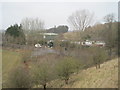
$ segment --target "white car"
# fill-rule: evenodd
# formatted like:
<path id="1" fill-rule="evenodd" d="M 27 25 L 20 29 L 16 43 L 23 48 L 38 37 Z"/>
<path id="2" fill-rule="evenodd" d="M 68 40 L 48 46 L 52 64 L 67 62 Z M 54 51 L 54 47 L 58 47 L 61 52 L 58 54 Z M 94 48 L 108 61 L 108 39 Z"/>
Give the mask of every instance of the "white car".
<path id="1" fill-rule="evenodd" d="M 39 48 L 43 47 L 39 44 L 35 44 L 35 45 L 36 48 L 41 47 Z"/>
<path id="2" fill-rule="evenodd" d="M 90 41 L 84 41 L 86 42 L 82 42 L 80 43 L 84 46 L 92 46 L 92 42 Z"/>

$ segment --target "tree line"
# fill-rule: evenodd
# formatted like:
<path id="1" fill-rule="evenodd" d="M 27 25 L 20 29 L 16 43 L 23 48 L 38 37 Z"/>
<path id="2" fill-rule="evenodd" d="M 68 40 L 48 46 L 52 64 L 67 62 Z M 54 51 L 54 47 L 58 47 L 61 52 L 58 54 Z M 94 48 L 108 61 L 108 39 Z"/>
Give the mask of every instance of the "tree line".
<path id="1" fill-rule="evenodd" d="M 105 38 L 103 39 L 107 42 L 105 43 L 110 43 L 109 45 L 111 45 L 110 40 L 111 41 L 114 41 L 114 38 L 117 37 L 116 35 L 117 21 L 115 26 L 115 23 L 114 25 L 115 19 L 115 15 L 113 13 L 106 15 L 103 19 L 106 23 L 106 24 L 99 26 L 101 25 L 96 25 L 92 26 L 94 21 L 94 13 L 90 12 L 87 10 L 77 10 L 77 11 L 72 13 L 68 18 L 67 20 L 72 27 L 74 28 L 72 29 L 78 32 L 76 36 L 77 37 L 76 40 L 85 39 L 98 39 Z M 34 43 L 34 44 L 44 39 L 39 35 L 39 33 L 43 33 L 47 32 L 52 33 L 56 33 L 60 34 L 60 35 L 65 33 L 68 32 L 69 27 L 65 25 L 61 25 L 57 27 L 56 26 L 52 28 L 46 30 L 44 25 L 45 25 L 44 21 L 38 18 L 26 18 L 22 20 L 20 26 L 16 24 L 7 28 L 5 32 L 5 36 L 3 36 L 3 44 L 5 40 L 6 44 L 7 42 L 11 43 L 22 44 L 27 44 L 24 42 L 30 43 L 28 44 Z M 95 31 L 97 32 L 93 32 L 96 30 L 90 31 L 91 27 L 97 30 Z M 102 37 L 103 32 L 104 33 L 106 33 L 106 36 L 104 37 Z M 85 34 L 86 32 L 90 32 L 89 33 Z M 102 34 L 100 33 L 103 30 Z M 85 32 L 80 32 L 83 31 Z M 104 27 L 104 31 L 103 29 Z M 101 34 L 101 38 L 100 36 Z M 108 39 L 106 40 L 104 39 Z M 101 31 L 100 30 L 101 28 Z M 95 34 L 97 35 L 94 35 Z M 110 36 L 112 37 L 109 37 Z M 108 40 L 109 39 L 109 42 Z"/>
<path id="2" fill-rule="evenodd" d="M 45 31 L 48 33 L 55 33 L 62 34 L 68 32 L 68 26 L 62 25 L 61 25 L 57 27 L 56 26 Z"/>

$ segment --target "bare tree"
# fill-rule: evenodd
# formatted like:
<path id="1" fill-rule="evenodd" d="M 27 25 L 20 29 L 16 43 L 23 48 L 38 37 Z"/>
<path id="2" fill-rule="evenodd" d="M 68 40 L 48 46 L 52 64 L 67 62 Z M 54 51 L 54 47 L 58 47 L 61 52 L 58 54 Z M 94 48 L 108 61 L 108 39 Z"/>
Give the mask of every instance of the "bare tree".
<path id="1" fill-rule="evenodd" d="M 84 31 L 86 27 L 87 28 L 90 24 L 91 25 L 93 21 L 93 16 L 95 15 L 87 10 L 79 10 L 75 12 L 70 16 L 69 15 L 68 21 L 73 27 L 75 30 L 80 30 Z"/>
<path id="2" fill-rule="evenodd" d="M 115 20 L 115 15 L 112 13 L 107 15 L 104 17 L 105 22 L 110 23 L 114 22 Z"/>
<path id="3" fill-rule="evenodd" d="M 41 39 L 43 39 L 41 37 L 43 36 L 40 36 L 40 33 L 43 33 L 44 29 L 44 21 L 38 18 L 26 18 L 21 21 L 22 29 L 23 29 L 26 36 L 26 44 L 28 44 L 32 43 L 32 44 L 36 43 Z"/>
<path id="4" fill-rule="evenodd" d="M 23 30 L 43 30 L 44 28 L 44 21 L 38 18 L 24 18 L 21 22 Z"/>

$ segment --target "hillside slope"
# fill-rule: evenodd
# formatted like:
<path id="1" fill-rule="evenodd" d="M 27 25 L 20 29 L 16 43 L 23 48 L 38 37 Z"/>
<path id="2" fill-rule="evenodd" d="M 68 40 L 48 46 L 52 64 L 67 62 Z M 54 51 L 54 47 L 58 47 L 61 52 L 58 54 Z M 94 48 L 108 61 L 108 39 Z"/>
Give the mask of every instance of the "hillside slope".
<path id="1" fill-rule="evenodd" d="M 63 88 L 117 88 L 118 86 L 118 59 L 114 59 L 114 60 L 109 61 L 102 64 L 101 63 L 101 68 L 99 69 L 94 68 L 96 67 L 92 67 L 86 70 L 81 71 L 77 74 L 75 74 L 71 75 L 69 82 L 69 84 L 67 85 L 65 85 L 63 80 L 58 80 L 52 81 L 49 85 L 48 83 L 48 87 L 53 87 L 58 88 L 62 87 Z"/>

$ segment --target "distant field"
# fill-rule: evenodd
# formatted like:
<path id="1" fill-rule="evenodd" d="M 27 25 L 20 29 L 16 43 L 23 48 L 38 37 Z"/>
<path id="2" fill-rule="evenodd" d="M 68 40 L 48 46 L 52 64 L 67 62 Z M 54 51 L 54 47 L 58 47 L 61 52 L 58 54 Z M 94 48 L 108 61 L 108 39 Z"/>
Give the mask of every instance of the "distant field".
<path id="1" fill-rule="evenodd" d="M 2 52 L 2 76 L 3 84 L 7 79 L 7 78 L 12 70 L 18 66 L 19 65 L 20 65 L 21 60 L 21 56 L 20 52 L 11 50 L 3 49 Z"/>

